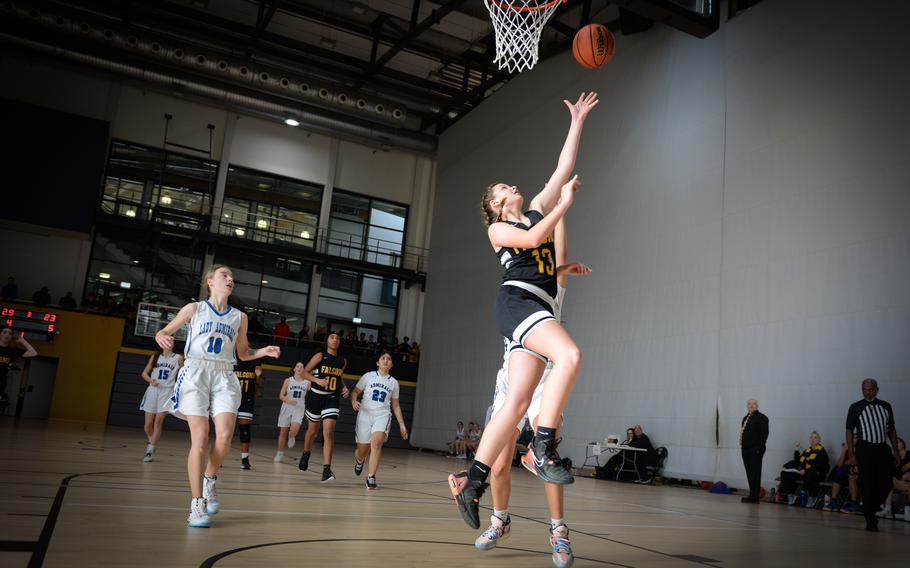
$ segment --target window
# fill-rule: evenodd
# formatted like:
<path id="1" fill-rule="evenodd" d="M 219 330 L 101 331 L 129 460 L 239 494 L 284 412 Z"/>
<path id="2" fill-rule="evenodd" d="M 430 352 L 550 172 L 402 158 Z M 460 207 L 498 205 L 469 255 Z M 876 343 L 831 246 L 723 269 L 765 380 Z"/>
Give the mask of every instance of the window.
<path id="1" fill-rule="evenodd" d="M 385 335 L 390 341 L 393 337 L 397 316 L 399 281 L 352 271 L 327 268 L 322 274 L 318 312 L 318 324 L 329 329 L 371 334 L 378 338 Z M 354 317 L 361 320 L 359 324 L 354 324 Z"/>
<path id="2" fill-rule="evenodd" d="M 322 188 L 314 184 L 280 177 L 232 165 L 228 172 L 224 203 L 219 218 L 219 234 L 266 243 L 292 244 L 309 248 L 314 248 L 318 224 L 318 218 L 321 202 Z"/>
<path id="3" fill-rule="evenodd" d="M 185 213 L 202 216 L 210 213 L 217 171 L 217 163 L 207 159 L 192 157 L 121 141 L 113 141 L 111 147 L 107 168 L 101 207 L 102 212 L 115 215 L 146 220 L 154 219 L 161 223 L 190 228 L 199 228 L 201 221 L 180 214 Z"/>
<path id="4" fill-rule="evenodd" d="M 111 298 L 117 301 L 128 295 L 131 300 L 181 306 L 198 297 L 204 257 L 203 245 L 193 243 L 192 239 L 163 233 L 150 244 L 126 230 L 100 229 L 95 233 L 86 281 L 85 294 Z"/>
<path id="5" fill-rule="evenodd" d="M 336 190 L 332 197 L 329 237 L 327 250 L 328 254 L 389 266 L 401 266 L 401 259 L 404 249 L 404 234 L 406 229 L 407 207 L 400 205 L 350 193 Z"/>
<path id="6" fill-rule="evenodd" d="M 215 263 L 228 265 L 232 270 L 235 282 L 231 303 L 248 314 L 251 342 L 258 346 L 271 339 L 274 326 L 284 317 L 294 337 L 305 324 L 309 289 L 313 265 L 300 260 L 276 256 L 252 254 L 245 251 L 220 246 L 215 253 Z"/>

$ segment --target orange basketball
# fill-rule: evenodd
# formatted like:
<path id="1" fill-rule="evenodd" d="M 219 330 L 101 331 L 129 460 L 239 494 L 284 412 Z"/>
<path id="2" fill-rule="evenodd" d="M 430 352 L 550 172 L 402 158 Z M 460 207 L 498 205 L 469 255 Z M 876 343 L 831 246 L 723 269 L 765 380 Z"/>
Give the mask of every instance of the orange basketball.
<path id="1" fill-rule="evenodd" d="M 614 54 L 615 44 L 613 36 L 607 28 L 600 24 L 590 24 L 580 29 L 576 34 L 573 41 L 573 54 L 577 62 L 582 66 L 589 69 L 595 69 L 605 66 L 612 58 Z"/>

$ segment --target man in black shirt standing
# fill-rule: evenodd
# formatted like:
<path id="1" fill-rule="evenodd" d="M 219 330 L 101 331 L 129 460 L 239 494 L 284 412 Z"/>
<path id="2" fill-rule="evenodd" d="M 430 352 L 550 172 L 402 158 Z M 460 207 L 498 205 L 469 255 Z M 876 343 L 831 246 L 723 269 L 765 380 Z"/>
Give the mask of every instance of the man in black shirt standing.
<path id="1" fill-rule="evenodd" d="M 747 401 L 748 414 L 742 419 L 741 425 L 740 440 L 743 461 L 750 490 L 749 496 L 741 498 L 741 502 L 758 503 L 760 495 L 762 459 L 766 449 L 766 443 L 769 432 L 769 422 L 767 417 L 758 411 L 758 404 L 755 399 L 751 399 Z"/>
<path id="2" fill-rule="evenodd" d="M 877 531 L 877 513 L 880 505 L 884 502 L 892 486 L 891 480 L 893 469 L 900 461 L 892 407 L 888 402 L 877 399 L 878 385 L 875 379 L 867 378 L 862 383 L 863 398 L 849 407 L 846 425 L 846 441 L 851 465 L 858 465 L 860 474 L 863 509 L 866 520 L 866 531 Z M 853 432 L 857 433 L 857 441 L 854 448 Z M 890 449 L 887 443 L 890 439 L 891 444 Z"/>

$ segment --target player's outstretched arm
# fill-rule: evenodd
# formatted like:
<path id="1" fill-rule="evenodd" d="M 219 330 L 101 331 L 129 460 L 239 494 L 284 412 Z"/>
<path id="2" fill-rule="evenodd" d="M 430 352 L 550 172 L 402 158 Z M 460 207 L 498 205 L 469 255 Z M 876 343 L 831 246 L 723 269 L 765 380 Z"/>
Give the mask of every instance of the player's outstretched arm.
<path id="1" fill-rule="evenodd" d="M 260 359 L 266 356 L 276 358 L 280 357 L 280 348 L 276 346 L 269 346 L 257 349 L 251 349 L 247 337 L 247 331 L 248 323 L 246 313 L 241 314 L 241 321 L 236 344 L 238 358 L 243 361 L 255 360 Z"/>
<path id="2" fill-rule="evenodd" d="M 20 356 L 23 358 L 31 358 L 37 356 L 37 351 L 24 337 L 20 335 L 16 340 L 26 351 Z"/>
<path id="3" fill-rule="evenodd" d="M 559 197 L 559 188 L 567 182 L 575 168 L 575 164 L 583 126 L 588 114 L 598 103 L 597 92 L 586 93 L 582 92 L 575 103 L 565 100 L 563 101 L 570 111 L 571 117 L 570 127 L 558 160 L 557 167 L 541 192 L 531 200 L 530 209 L 537 210 L 544 214 L 549 213 L 555 205 Z"/>
<path id="4" fill-rule="evenodd" d="M 173 350 L 174 344 L 174 335 L 185 325 L 190 322 L 196 311 L 196 304 L 192 303 L 184 306 L 172 320 L 162 329 L 157 332 L 155 336 L 155 340 L 162 349 Z"/>
<path id="5" fill-rule="evenodd" d="M 570 276 L 583 276 L 591 273 L 592 269 L 586 265 L 576 262 L 565 264 L 557 267 L 557 274 L 559 278 Z"/>

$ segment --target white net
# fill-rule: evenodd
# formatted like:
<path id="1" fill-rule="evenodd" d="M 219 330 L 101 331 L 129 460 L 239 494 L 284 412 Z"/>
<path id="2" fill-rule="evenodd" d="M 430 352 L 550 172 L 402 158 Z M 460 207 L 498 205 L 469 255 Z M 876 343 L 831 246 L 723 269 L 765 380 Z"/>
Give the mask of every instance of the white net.
<path id="1" fill-rule="evenodd" d="M 134 334 L 138 336 L 154 337 L 156 333 L 174 319 L 181 308 L 172 306 L 147 303 L 139 303 Z M 187 331 L 187 327 L 183 326 L 175 335 L 176 339 L 182 341 L 186 339 Z"/>
<path id="2" fill-rule="evenodd" d="M 564 0 L 483 0 L 491 16 L 495 34 L 496 56 L 494 61 L 502 69 L 506 69 L 511 72 L 519 72 L 532 69 L 538 60 L 540 38 L 544 27 L 549 19 Z"/>

